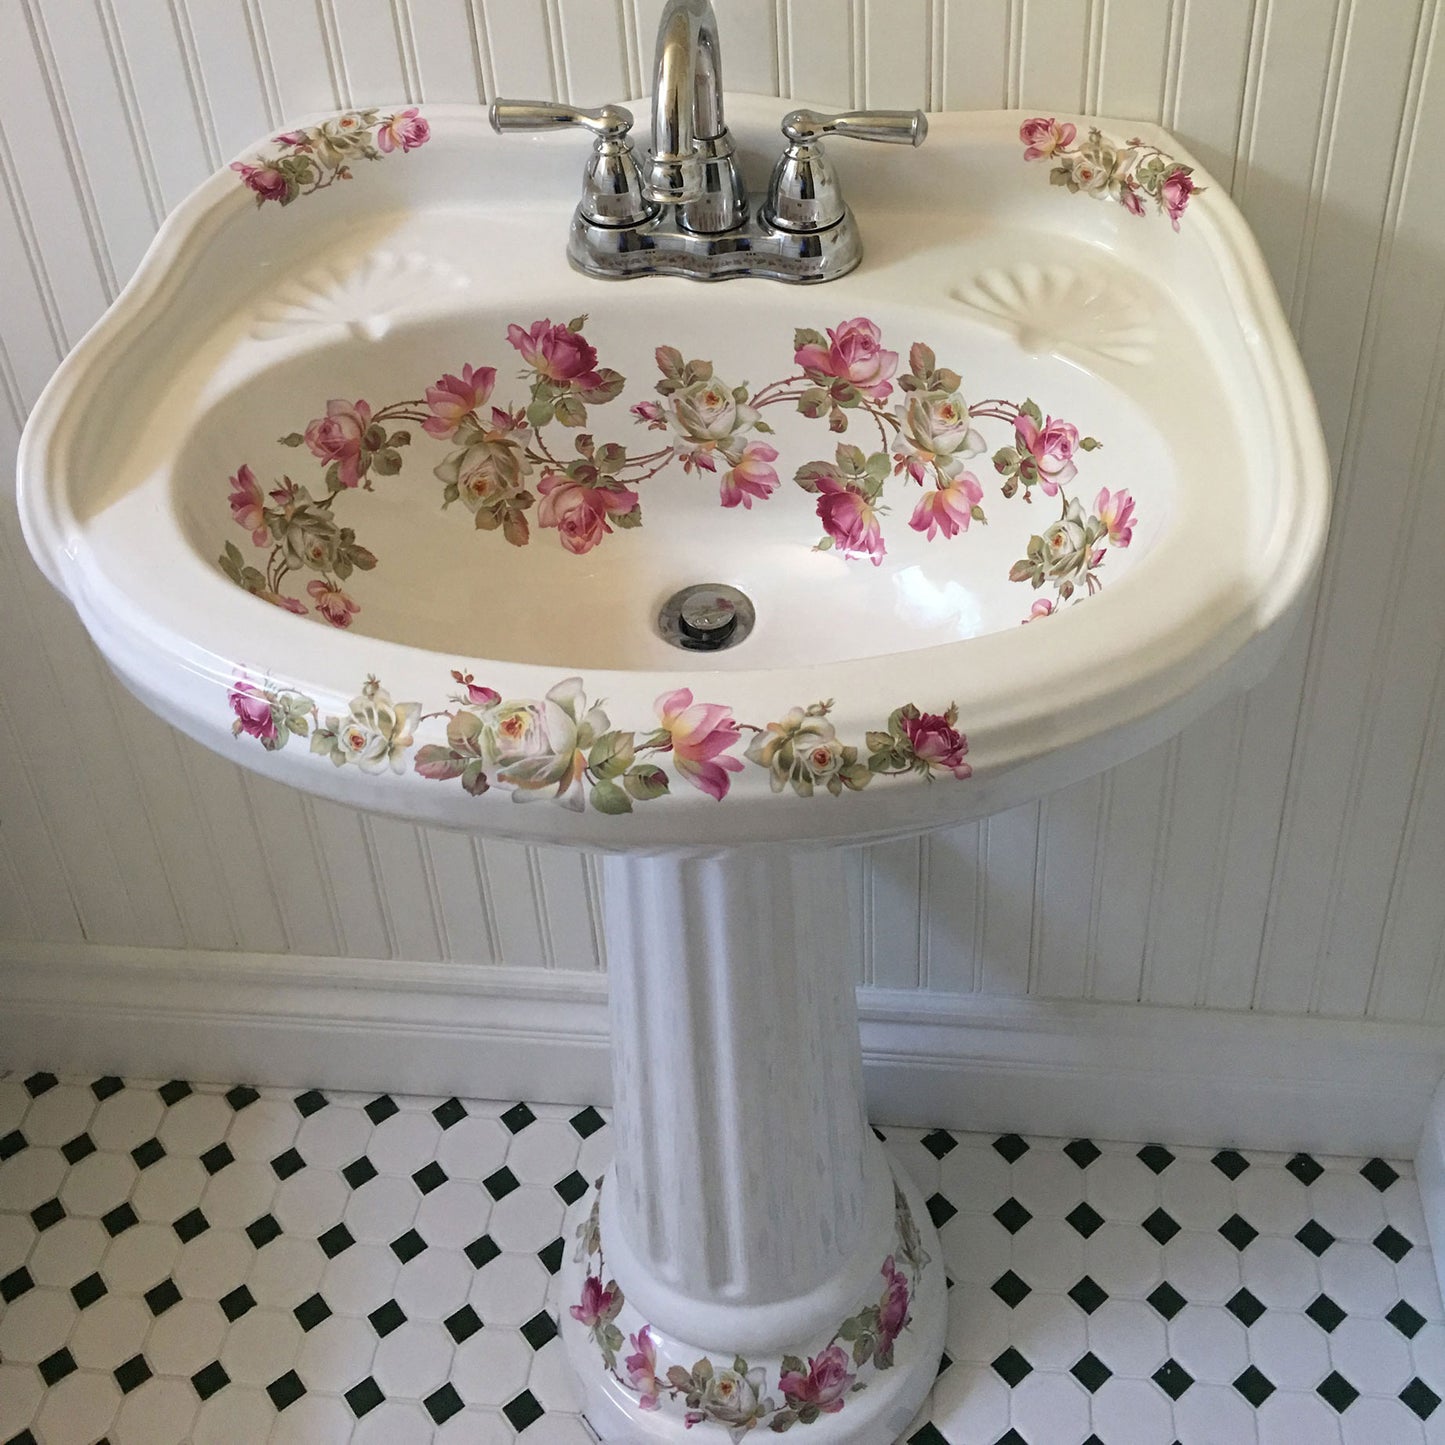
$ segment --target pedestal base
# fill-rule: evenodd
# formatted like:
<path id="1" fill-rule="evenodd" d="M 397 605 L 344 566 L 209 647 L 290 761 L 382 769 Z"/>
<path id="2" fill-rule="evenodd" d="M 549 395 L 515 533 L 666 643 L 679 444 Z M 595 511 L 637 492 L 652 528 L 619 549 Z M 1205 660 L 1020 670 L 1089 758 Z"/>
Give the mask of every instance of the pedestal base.
<path id="1" fill-rule="evenodd" d="M 561 1274 L 561 1326 L 569 1358 L 582 1383 L 588 1420 L 607 1445 L 673 1441 L 739 1440 L 751 1432 L 802 1429 L 808 1445 L 885 1445 L 896 1440 L 912 1421 L 933 1384 L 943 1347 L 946 1318 L 946 1288 L 939 1240 L 917 1187 L 892 1163 L 895 1207 L 887 1239 L 867 1242 L 876 1259 L 869 1286 L 829 1332 L 764 1353 L 740 1354 L 728 1340 L 691 1341 L 663 1335 L 625 1299 L 607 1264 L 609 1175 L 595 1184 L 569 1214 L 567 1238 L 575 1242 Z M 763 1304 L 748 1334 L 767 1337 L 769 1305 Z"/>

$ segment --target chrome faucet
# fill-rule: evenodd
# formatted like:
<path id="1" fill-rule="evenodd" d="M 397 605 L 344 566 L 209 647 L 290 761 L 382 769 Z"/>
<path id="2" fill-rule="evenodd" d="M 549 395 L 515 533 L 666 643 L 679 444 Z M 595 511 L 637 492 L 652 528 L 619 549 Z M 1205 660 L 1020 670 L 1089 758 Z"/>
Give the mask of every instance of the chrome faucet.
<path id="1" fill-rule="evenodd" d="M 566 249 L 573 265 L 587 274 L 611 279 L 661 273 L 708 280 L 750 275 L 804 284 L 827 281 L 854 269 L 862 257 L 857 225 L 821 143 L 827 135 L 917 146 L 925 139 L 928 124 L 922 111 L 867 111 L 828 115 L 796 109 L 781 122 L 785 145 L 765 193 L 749 197 L 724 120 L 720 46 L 712 0 L 667 0 L 659 25 L 652 99 L 652 147 L 640 166 L 628 138 L 635 118 L 617 104 L 588 110 L 557 103 L 498 99 L 491 107 L 491 123 L 498 132 L 583 127 L 596 136 Z"/>

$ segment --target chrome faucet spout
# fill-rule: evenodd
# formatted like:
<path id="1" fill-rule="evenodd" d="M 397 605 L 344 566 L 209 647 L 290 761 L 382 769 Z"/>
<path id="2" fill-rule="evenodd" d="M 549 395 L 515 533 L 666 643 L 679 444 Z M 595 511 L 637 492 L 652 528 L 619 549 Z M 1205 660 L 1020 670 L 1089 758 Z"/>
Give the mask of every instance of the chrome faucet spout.
<path id="1" fill-rule="evenodd" d="M 660 23 L 656 49 L 652 117 L 653 148 L 648 182 L 656 201 L 679 203 L 699 199 L 702 193 L 702 171 L 697 142 L 715 139 L 724 132 L 720 56 L 715 13 L 709 0 L 669 0 Z"/>
<path id="2" fill-rule="evenodd" d="M 652 201 L 684 207 L 682 223 L 687 229 L 713 233 L 733 228 L 746 217 L 746 196 L 732 159 L 732 147 L 724 120 L 720 47 L 716 16 L 711 0 L 667 0 L 660 20 L 655 58 L 652 112 L 653 148 L 643 171 L 644 190 Z"/>

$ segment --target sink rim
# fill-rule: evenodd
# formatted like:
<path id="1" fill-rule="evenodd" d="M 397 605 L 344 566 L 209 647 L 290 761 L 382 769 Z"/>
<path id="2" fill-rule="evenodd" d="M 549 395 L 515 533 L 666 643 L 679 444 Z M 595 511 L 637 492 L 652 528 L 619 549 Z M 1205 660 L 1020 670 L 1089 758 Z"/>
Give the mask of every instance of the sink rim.
<path id="1" fill-rule="evenodd" d="M 1275 524 L 1242 576 L 1250 584 L 1199 633 L 1197 607 L 1166 633 L 1152 633 L 1148 658 L 1115 650 L 1107 667 L 1097 667 L 1099 642 L 1118 636 L 1131 617 L 1135 589 L 1121 583 L 1037 628 L 1001 630 L 905 654 L 917 674 L 944 652 L 958 657 L 960 673 L 991 674 L 992 686 L 968 691 L 961 729 L 989 746 L 974 754 L 979 767 L 1001 774 L 1041 755 L 1098 739 L 1101 733 L 1139 724 L 1229 665 L 1252 642 L 1288 623 L 1323 552 L 1329 497 L 1329 469 L 1312 395 L 1259 249 L 1233 202 L 1176 140 L 1157 126 L 1090 117 L 1095 124 L 1146 136 L 1196 168 L 1216 200 L 1190 210 L 1188 226 L 1201 235 L 1239 306 L 1240 322 L 1258 327 L 1253 349 L 1275 427 Z M 151 316 L 171 305 L 208 240 L 253 204 L 223 170 L 207 180 L 168 217 L 130 283 L 53 376 L 30 416 L 19 452 L 19 503 L 26 539 L 50 580 L 70 595 L 90 630 L 110 640 L 107 657 L 124 677 L 127 668 L 114 654 L 129 649 L 132 688 L 149 688 L 137 671 L 167 667 L 228 688 L 236 669 L 170 627 L 176 617 L 127 616 L 128 598 L 117 595 L 91 554 L 67 484 L 46 485 L 46 472 L 67 477 L 76 442 L 72 397 L 112 376 L 120 353 Z M 814 701 L 814 675 L 867 677 L 879 671 L 868 658 L 788 668 L 697 671 L 683 653 L 669 671 L 585 669 L 588 697 L 631 698 L 615 725 L 647 727 L 651 716 L 634 706 L 678 686 L 691 686 L 701 700 L 723 700 L 740 716 Z M 409 673 L 428 665 L 434 674 L 426 706 L 443 696 L 449 668 L 491 669 L 528 686 L 510 694 L 540 697 L 562 669 L 451 656 L 368 635 L 363 647 L 372 661 L 360 669 L 358 634 L 339 636 L 308 623 L 332 657 L 348 660 L 311 679 L 303 666 L 269 675 L 305 691 L 325 708 L 346 704 L 367 672 L 376 672 L 395 697 L 414 695 Z M 213 571 L 223 612 L 244 601 L 244 631 L 273 635 L 277 654 L 303 655 L 320 645 L 297 637 L 304 624 L 247 596 Z M 982 144 L 1015 133 L 1023 111 L 945 113 L 933 118 L 933 144 Z M 479 106 L 425 106 L 436 133 L 463 145 L 516 145 L 516 139 L 493 137 Z M 820 696 L 839 696 L 833 720 L 846 739 L 883 725 L 884 707 L 865 709 L 840 687 L 825 687 Z M 774 121 L 789 104 L 777 97 L 729 96 L 737 128 Z M 1034 701 L 1030 678 L 1077 684 L 1073 716 Z M 712 800 L 679 788 L 667 811 Z M 951 699 L 940 696 L 887 700 L 940 709 Z M 865 268 L 832 285 L 867 289 Z M 188 729 L 215 745 L 198 713 Z M 795 678 L 788 705 L 778 702 L 778 685 Z M 495 808 L 474 825 L 500 831 Z M 533 137 L 537 144 L 566 146 L 569 137 Z M 211 721 L 226 728 L 231 714 L 222 707 Z M 889 780 L 888 793 L 916 792 L 896 785 L 911 779 Z M 543 216 L 559 198 L 547 196 L 536 207 Z M 295 749 L 267 757 L 294 763 Z M 350 801 L 379 806 L 359 793 Z M 852 832 L 863 819 L 851 808 Z"/>

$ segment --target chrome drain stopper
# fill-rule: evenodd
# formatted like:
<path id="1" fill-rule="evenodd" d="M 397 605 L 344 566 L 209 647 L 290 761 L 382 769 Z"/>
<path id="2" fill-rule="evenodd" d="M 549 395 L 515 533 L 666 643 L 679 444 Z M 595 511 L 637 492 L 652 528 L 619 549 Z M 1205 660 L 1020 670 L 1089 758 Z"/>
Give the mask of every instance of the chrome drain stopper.
<path id="1" fill-rule="evenodd" d="M 719 651 L 736 645 L 747 637 L 756 622 L 753 604 L 745 594 L 725 584 L 704 583 L 691 585 L 674 593 L 661 608 L 658 617 L 658 628 L 665 640 L 680 648 L 696 651 Z"/>

